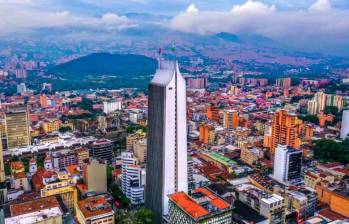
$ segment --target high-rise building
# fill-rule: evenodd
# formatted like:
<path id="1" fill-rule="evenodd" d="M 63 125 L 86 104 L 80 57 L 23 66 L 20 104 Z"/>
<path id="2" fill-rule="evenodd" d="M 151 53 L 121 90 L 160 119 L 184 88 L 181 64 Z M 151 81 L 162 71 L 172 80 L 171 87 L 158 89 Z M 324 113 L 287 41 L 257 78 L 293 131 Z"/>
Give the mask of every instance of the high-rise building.
<path id="1" fill-rule="evenodd" d="M 293 148 L 289 146 L 283 145 L 278 145 L 275 152 L 274 163 L 274 170 L 273 175 L 276 180 L 280 182 L 291 182 L 291 181 L 299 179 L 301 175 L 302 157 L 302 151 Z"/>
<path id="2" fill-rule="evenodd" d="M 207 124 L 202 124 L 199 129 L 200 133 L 199 138 L 200 141 L 206 144 L 213 144 L 215 140 L 215 129 L 213 125 Z"/>
<path id="3" fill-rule="evenodd" d="M 124 194 L 130 201 L 132 205 L 136 205 L 143 204 L 144 202 L 144 189 L 142 181 L 142 171 L 141 167 L 137 164 L 137 160 L 131 152 L 124 152 L 121 154 L 122 166 L 122 190 Z"/>
<path id="4" fill-rule="evenodd" d="M 148 115 L 148 141 L 146 181 L 146 207 L 154 211 L 157 223 L 163 222 L 163 216 L 168 216 L 168 195 L 181 191 L 188 192 L 187 151 L 186 104 L 186 88 L 185 81 L 179 70 L 178 63 L 173 61 L 169 62 L 160 60 L 159 64 L 159 68 L 149 86 Z"/>
<path id="5" fill-rule="evenodd" d="M 276 148 L 278 144 L 287 145 L 288 145 L 295 148 L 299 148 L 300 146 L 300 140 L 298 136 L 299 127 L 298 126 L 298 122 L 296 114 L 290 113 L 285 110 L 278 110 L 274 115 L 272 123 L 271 138 L 270 146 L 271 150 L 271 153 L 274 154 L 275 152 L 275 148 Z"/>
<path id="6" fill-rule="evenodd" d="M 347 138 L 349 134 L 349 110 L 345 110 L 345 112 L 344 110 L 342 116 L 341 129 L 340 138 L 343 140 Z"/>
<path id="7" fill-rule="evenodd" d="M 227 130 L 232 130 L 237 128 L 239 123 L 239 119 L 238 112 L 235 110 L 226 110 L 224 111 L 223 122 L 224 128 L 229 129 Z"/>
<path id="8" fill-rule="evenodd" d="M 4 204 L 7 200 L 7 189 L 5 181 L 6 180 L 5 177 L 4 160 L 3 159 L 3 151 L 2 144 L 0 144 L 0 204 Z M 1 133 L 0 131 L 0 135 L 1 137 Z"/>
<path id="9" fill-rule="evenodd" d="M 5 118 L 6 123 L 7 143 L 8 147 L 6 148 L 10 149 L 18 147 L 24 147 L 29 146 L 31 142 L 30 138 L 29 125 L 29 121 L 27 108 L 24 106 L 20 106 L 18 107 L 14 107 L 10 108 L 8 112 L 6 112 L 6 120 Z"/>
<path id="10" fill-rule="evenodd" d="M 112 141 L 105 139 L 101 139 L 103 140 L 100 140 L 93 142 L 90 148 L 89 154 L 90 156 L 91 157 L 105 161 L 107 161 L 109 165 L 110 164 L 114 161 L 114 152 L 113 150 L 114 146 Z"/>
<path id="11" fill-rule="evenodd" d="M 216 122 L 220 122 L 220 119 L 219 108 L 215 106 L 209 106 L 207 109 L 207 117 L 208 119 Z"/>
<path id="12" fill-rule="evenodd" d="M 279 78 L 277 79 L 276 80 L 276 86 L 280 87 L 287 88 L 291 87 L 291 78 Z"/>

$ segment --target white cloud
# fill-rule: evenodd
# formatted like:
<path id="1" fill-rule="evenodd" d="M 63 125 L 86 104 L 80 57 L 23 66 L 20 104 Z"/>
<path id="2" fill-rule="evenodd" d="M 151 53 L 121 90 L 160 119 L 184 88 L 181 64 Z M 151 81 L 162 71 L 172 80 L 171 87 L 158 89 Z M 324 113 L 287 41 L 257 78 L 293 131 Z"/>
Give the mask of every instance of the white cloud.
<path id="1" fill-rule="evenodd" d="M 173 18 L 171 22 L 171 28 L 185 32 L 191 32 L 205 34 L 221 32 L 242 33 L 250 33 L 263 35 L 278 40 L 307 41 L 311 43 L 318 40 L 329 40 L 336 41 L 330 38 L 342 39 L 349 38 L 349 10 L 339 10 L 332 8 L 327 0 L 319 0 L 310 7 L 309 10 L 277 10 L 274 5 L 268 5 L 260 2 L 248 0 L 243 4 L 239 5 L 235 5 L 232 9 L 224 11 L 201 11 L 197 10 L 195 14 L 187 11 L 180 13 Z"/>
<path id="2" fill-rule="evenodd" d="M 197 7 L 196 8 L 195 4 L 190 4 L 187 9 L 186 12 L 189 13 L 195 13 L 199 11 Z"/>
<path id="3" fill-rule="evenodd" d="M 260 2 L 252 1 L 253 0 L 248 0 L 247 2 L 241 5 L 235 5 L 231 11 L 233 13 L 238 13 L 242 14 L 246 13 L 255 14 L 266 14 L 271 13 L 275 11 L 275 5 L 269 6 Z"/>
<path id="4" fill-rule="evenodd" d="M 316 11 L 327 11 L 331 10 L 332 5 L 331 4 L 329 0 L 317 0 L 315 3 L 310 6 L 309 10 Z"/>
<path id="5" fill-rule="evenodd" d="M 30 0 L 0 0 L 0 13 L 1 17 L 0 22 L 0 34 L 3 33 L 20 32 L 40 28 L 74 27 L 90 27 L 111 30 L 118 30 L 130 27 L 135 26 L 135 23 L 124 16 L 120 16 L 113 13 L 107 13 L 99 17 L 88 16 L 84 15 L 77 15 L 65 10 L 63 11 L 56 11 L 44 10 L 40 8 Z"/>

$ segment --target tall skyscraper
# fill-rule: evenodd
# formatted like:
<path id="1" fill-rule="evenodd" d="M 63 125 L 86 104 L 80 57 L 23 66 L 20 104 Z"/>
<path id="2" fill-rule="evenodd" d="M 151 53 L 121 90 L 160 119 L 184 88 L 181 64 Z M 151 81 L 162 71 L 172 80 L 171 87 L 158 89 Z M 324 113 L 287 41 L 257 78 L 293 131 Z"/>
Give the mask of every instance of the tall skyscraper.
<path id="1" fill-rule="evenodd" d="M 294 149 L 294 148 L 284 145 L 278 145 L 275 152 L 274 163 L 274 170 L 273 175 L 275 179 L 281 182 L 289 182 L 293 180 L 297 180 L 301 176 L 302 156 L 302 151 Z"/>
<path id="2" fill-rule="evenodd" d="M 154 211 L 156 218 L 156 223 L 162 223 L 163 217 L 168 215 L 168 195 L 181 191 L 188 192 L 187 152 L 186 103 L 186 86 L 184 78 L 181 76 L 177 62 L 159 61 L 159 68 L 149 86 L 148 113 L 149 132 L 148 137 L 146 192 L 146 207 Z"/>
<path id="3" fill-rule="evenodd" d="M 343 140 L 347 138 L 349 134 L 349 110 L 344 110 L 342 116 L 341 129 L 340 138 Z"/>
<path id="4" fill-rule="evenodd" d="M 300 140 L 298 136 L 299 129 L 297 121 L 297 117 L 295 114 L 287 112 L 286 110 L 278 110 L 274 115 L 272 123 L 271 140 L 271 153 L 274 154 L 275 152 L 275 148 L 276 148 L 278 144 L 287 145 L 295 148 L 299 148 L 300 146 Z"/>
<path id="5" fill-rule="evenodd" d="M 10 108 L 8 112 L 6 112 L 6 120 L 5 118 L 6 123 L 7 143 L 8 149 L 19 147 L 24 147 L 29 146 L 31 142 L 30 138 L 29 125 L 29 120 L 27 108 L 26 106 L 18 106 Z"/>
<path id="6" fill-rule="evenodd" d="M 4 167 L 3 152 L 2 144 L 0 144 L 0 205 L 5 203 L 7 200 L 7 189 L 5 181 L 5 171 Z M 1 130 L 0 132 L 0 137 L 1 135 Z"/>

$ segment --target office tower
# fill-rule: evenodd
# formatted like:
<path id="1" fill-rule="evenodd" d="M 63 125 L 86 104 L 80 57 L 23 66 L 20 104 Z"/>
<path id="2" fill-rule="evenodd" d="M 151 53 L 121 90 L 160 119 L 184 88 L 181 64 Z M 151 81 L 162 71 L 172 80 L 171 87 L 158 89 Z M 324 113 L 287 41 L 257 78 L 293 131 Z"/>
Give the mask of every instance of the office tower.
<path id="1" fill-rule="evenodd" d="M 110 164 L 114 161 L 114 152 L 113 150 L 114 146 L 112 141 L 105 139 L 100 139 L 102 140 L 98 140 L 92 143 L 89 153 L 90 157 L 91 157 L 105 161 L 107 161 L 109 165 Z"/>
<path id="2" fill-rule="evenodd" d="M 293 148 L 289 146 L 283 145 L 278 145 L 275 152 L 274 163 L 274 171 L 273 175 L 276 180 L 280 182 L 289 182 L 293 180 L 297 180 L 301 176 L 302 156 L 302 151 Z"/>
<path id="3" fill-rule="evenodd" d="M 349 110 L 344 110 L 342 116 L 341 129 L 340 138 L 343 140 L 347 138 L 349 134 Z"/>
<path id="4" fill-rule="evenodd" d="M 220 120 L 219 108 L 215 106 L 209 106 L 207 109 L 207 118 L 212 121 L 218 122 L 219 124 Z"/>
<path id="5" fill-rule="evenodd" d="M 159 68 L 149 86 L 148 115 L 148 143 L 146 181 L 146 207 L 154 211 L 157 223 L 161 223 L 164 215 L 168 215 L 168 195 L 180 191 L 187 192 L 188 188 L 187 165 L 187 149 L 186 106 L 186 88 L 185 81 L 181 75 L 179 69 L 177 62 L 159 61 Z"/>
<path id="6" fill-rule="evenodd" d="M 5 177 L 4 160 L 3 159 L 3 151 L 2 144 L 0 144 L 0 204 L 4 204 L 7 200 L 7 189 L 5 181 L 6 180 Z M 1 137 L 1 133 L 0 131 L 0 135 Z"/>
<path id="7" fill-rule="evenodd" d="M 270 143 L 271 153 L 274 154 L 275 152 L 275 148 L 276 148 L 278 144 L 287 145 L 288 145 L 295 148 L 299 148 L 300 146 L 300 140 L 298 136 L 298 132 L 299 128 L 297 122 L 297 117 L 295 114 L 287 112 L 286 110 L 278 110 L 274 115 L 272 123 L 271 141 Z"/>
<path id="8" fill-rule="evenodd" d="M 21 83 L 17 85 L 17 93 L 22 94 L 26 92 L 27 91 L 25 83 Z"/>
<path id="9" fill-rule="evenodd" d="M 208 223 L 212 223 L 228 224 L 232 223 L 232 206 L 228 203 L 209 190 L 205 188 L 199 188 L 194 190 L 190 196 L 183 192 L 178 192 L 174 193 L 169 196 L 170 200 L 169 220 L 168 221 L 169 224 L 189 223 L 191 224 Z"/>
<path id="10" fill-rule="evenodd" d="M 16 107 L 12 107 L 7 113 L 6 111 L 6 117 L 5 121 L 6 121 L 7 143 L 8 149 L 10 149 L 18 147 L 24 147 L 29 146 L 31 142 L 30 141 L 29 123 L 28 112 L 26 106 L 20 106 Z"/>
<path id="11" fill-rule="evenodd" d="M 239 119 L 238 112 L 235 110 L 226 110 L 224 111 L 223 122 L 224 128 L 229 129 L 227 130 L 232 130 L 237 128 L 239 123 Z"/>
<path id="12" fill-rule="evenodd" d="M 121 154 L 122 166 L 122 191 L 124 194 L 130 201 L 132 205 L 136 205 L 143 204 L 144 202 L 144 189 L 142 181 L 142 171 L 141 167 L 137 164 L 137 160 L 131 152 L 124 152 Z"/>

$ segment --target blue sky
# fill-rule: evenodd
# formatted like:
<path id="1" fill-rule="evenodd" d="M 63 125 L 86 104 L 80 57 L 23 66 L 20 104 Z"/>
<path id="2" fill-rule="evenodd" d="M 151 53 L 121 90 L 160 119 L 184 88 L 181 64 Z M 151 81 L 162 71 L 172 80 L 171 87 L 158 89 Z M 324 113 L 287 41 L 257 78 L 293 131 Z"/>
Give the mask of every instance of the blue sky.
<path id="1" fill-rule="evenodd" d="M 112 11 L 119 14 L 123 14 L 129 12 L 150 13 L 154 14 L 175 15 L 186 8 L 189 4 L 194 4 L 204 10 L 225 10 L 232 7 L 237 4 L 243 4 L 246 0 L 37 0 L 38 4 L 37 5 L 44 9 L 51 10 L 67 10 L 78 13 L 89 14 L 100 14 Z M 309 8 L 315 1 L 313 0 L 261 0 L 258 1 L 270 5 L 274 5 L 281 10 L 300 10 Z M 349 9 L 349 0 L 330 0 L 332 6 L 338 9 Z M 19 2 L 22 0 L 13 0 Z M 0 2 L 5 0 L 0 0 Z"/>

